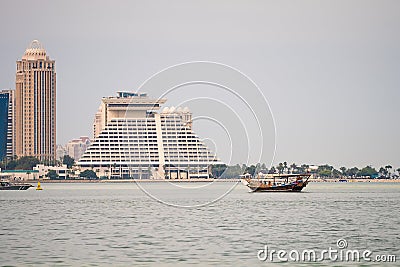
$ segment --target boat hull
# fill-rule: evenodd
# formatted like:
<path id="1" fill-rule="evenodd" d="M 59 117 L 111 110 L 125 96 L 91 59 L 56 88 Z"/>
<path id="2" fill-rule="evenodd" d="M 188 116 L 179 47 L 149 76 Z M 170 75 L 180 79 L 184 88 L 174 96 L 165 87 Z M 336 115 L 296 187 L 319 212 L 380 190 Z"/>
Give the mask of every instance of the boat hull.
<path id="1" fill-rule="evenodd" d="M 253 192 L 301 192 L 305 185 L 303 186 L 293 186 L 289 187 L 283 186 L 282 187 L 278 186 L 265 187 L 259 186 L 248 186 L 251 190 Z"/>
<path id="2" fill-rule="evenodd" d="M 0 186 L 0 190 L 26 190 L 33 186 L 29 184 L 23 184 L 19 185 L 15 185 L 5 186 Z"/>
<path id="3" fill-rule="evenodd" d="M 242 179 L 242 183 L 248 187 L 253 192 L 301 192 L 304 187 L 308 184 L 308 180 L 311 174 L 288 174 L 284 175 L 277 175 L 270 177 L 268 182 L 264 179 L 254 179 L 248 178 Z M 285 179 L 286 182 L 280 183 L 276 183 L 275 180 L 276 178 Z M 288 180 L 292 177 L 292 181 Z"/>

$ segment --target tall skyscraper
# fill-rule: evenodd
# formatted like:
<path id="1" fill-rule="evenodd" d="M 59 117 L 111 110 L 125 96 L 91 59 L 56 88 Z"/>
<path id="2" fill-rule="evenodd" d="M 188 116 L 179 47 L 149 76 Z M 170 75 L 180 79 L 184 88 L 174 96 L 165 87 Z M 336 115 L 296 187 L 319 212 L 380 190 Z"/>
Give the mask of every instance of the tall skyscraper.
<path id="1" fill-rule="evenodd" d="M 0 160 L 2 160 L 7 156 L 8 159 L 10 159 L 14 156 L 15 152 L 15 146 L 14 144 L 15 140 L 14 135 L 15 137 L 15 120 L 14 122 L 15 115 L 14 94 L 14 90 L 9 89 L 5 89 L 0 91 Z"/>
<path id="2" fill-rule="evenodd" d="M 38 40 L 34 40 L 26 50 L 21 60 L 17 60 L 16 81 L 16 96 L 15 100 L 16 108 L 16 156 L 34 156 L 43 161 L 51 161 L 55 159 L 56 145 L 56 82 L 55 61 L 50 59 L 46 54 L 46 51 Z"/>

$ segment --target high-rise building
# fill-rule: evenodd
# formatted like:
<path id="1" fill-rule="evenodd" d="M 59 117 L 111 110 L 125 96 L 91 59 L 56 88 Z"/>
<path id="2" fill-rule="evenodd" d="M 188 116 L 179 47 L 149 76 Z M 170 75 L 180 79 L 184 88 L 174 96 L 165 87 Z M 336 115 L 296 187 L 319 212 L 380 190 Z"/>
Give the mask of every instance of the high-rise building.
<path id="1" fill-rule="evenodd" d="M 86 136 L 81 136 L 80 138 L 76 139 L 74 139 L 68 142 L 65 147 L 66 153 L 68 155 L 74 159 L 76 161 L 78 161 L 84 153 L 91 143 L 91 140 Z"/>
<path id="2" fill-rule="evenodd" d="M 93 126 L 93 138 L 97 138 L 100 133 L 103 127 L 102 122 L 103 121 L 102 114 L 103 113 L 102 110 L 103 106 L 102 103 L 99 107 L 99 108 L 95 115 Z"/>
<path id="3" fill-rule="evenodd" d="M 107 97 L 102 99 L 101 105 L 96 115 L 95 123 L 93 128 L 95 139 L 77 163 L 83 169 L 93 169 L 98 175 L 112 178 L 127 178 L 144 179 L 148 178 L 171 179 L 208 178 L 210 174 L 210 165 L 221 163 L 196 134 L 192 131 L 192 115 L 188 108 L 164 108 L 161 114 L 157 112 L 167 99 L 151 99 L 145 94 L 119 92 L 117 97 Z"/>
<path id="4" fill-rule="evenodd" d="M 56 82 L 55 61 L 50 59 L 45 50 L 39 41 L 34 40 L 26 50 L 21 60 L 17 60 L 15 101 L 16 107 L 16 156 L 33 156 L 44 161 L 54 161 L 56 152 Z"/>
<path id="5" fill-rule="evenodd" d="M 10 159 L 14 156 L 15 152 L 14 148 L 15 148 L 14 142 L 15 140 L 14 136 L 15 134 L 14 120 L 15 116 L 14 93 L 14 90 L 9 89 L 5 89 L 0 91 L 0 160 L 4 159 L 7 156 L 8 159 Z"/>
<path id="6" fill-rule="evenodd" d="M 61 162 L 63 161 L 63 157 L 68 154 L 67 153 L 67 152 L 64 146 L 60 145 L 56 145 L 56 160 L 59 160 Z"/>

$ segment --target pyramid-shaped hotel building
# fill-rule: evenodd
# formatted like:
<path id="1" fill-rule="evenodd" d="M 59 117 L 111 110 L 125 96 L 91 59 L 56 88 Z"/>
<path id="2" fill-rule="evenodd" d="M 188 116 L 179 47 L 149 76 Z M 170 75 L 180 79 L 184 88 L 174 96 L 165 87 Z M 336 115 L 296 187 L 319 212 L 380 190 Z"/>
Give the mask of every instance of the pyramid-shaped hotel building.
<path id="1" fill-rule="evenodd" d="M 209 178 L 211 173 L 211 165 L 221 163 L 196 134 L 192 131 L 192 115 L 187 107 L 183 108 L 165 107 L 162 112 L 158 112 L 167 99 L 153 99 L 142 93 L 119 92 L 116 97 L 104 97 L 94 120 L 94 141 L 77 163 L 82 170 L 89 169 L 94 170 L 100 177 L 123 179 L 174 179 Z"/>

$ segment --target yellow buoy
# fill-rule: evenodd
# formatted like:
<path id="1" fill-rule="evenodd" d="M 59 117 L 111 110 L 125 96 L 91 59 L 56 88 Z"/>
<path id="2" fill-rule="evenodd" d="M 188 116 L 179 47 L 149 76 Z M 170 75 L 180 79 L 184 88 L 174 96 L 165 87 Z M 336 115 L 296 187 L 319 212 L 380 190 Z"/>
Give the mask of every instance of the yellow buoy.
<path id="1" fill-rule="evenodd" d="M 43 187 L 42 189 L 41 185 L 39 180 L 36 188 L 36 190 L 43 190 Z"/>

